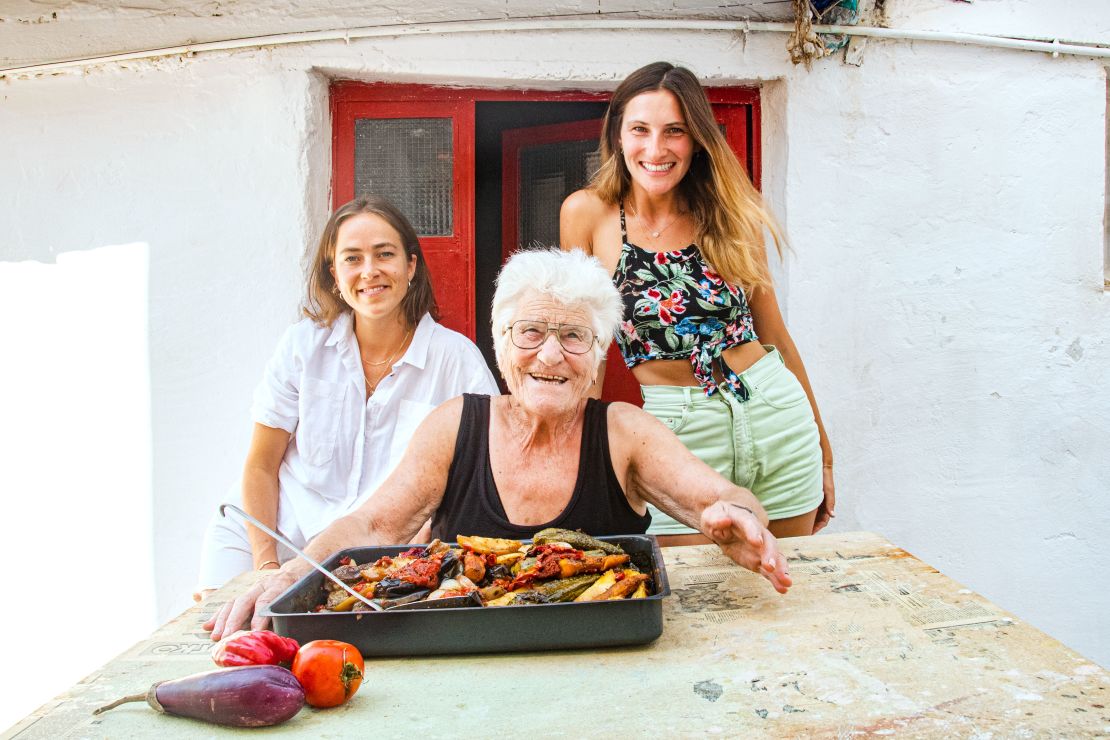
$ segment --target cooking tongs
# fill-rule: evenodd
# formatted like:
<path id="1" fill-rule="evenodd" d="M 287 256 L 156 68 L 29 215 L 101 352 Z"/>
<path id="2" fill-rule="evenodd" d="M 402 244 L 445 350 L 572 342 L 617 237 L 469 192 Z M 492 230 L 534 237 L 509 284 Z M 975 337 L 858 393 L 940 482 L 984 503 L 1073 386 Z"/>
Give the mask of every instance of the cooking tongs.
<path id="1" fill-rule="evenodd" d="M 359 593 L 352 588 L 295 545 L 286 537 L 270 528 L 254 517 L 233 504 L 221 504 L 219 511 L 222 516 L 226 516 L 226 509 L 230 509 L 254 526 L 273 537 L 284 545 L 339 587 L 375 611 L 383 611 L 383 607 Z"/>

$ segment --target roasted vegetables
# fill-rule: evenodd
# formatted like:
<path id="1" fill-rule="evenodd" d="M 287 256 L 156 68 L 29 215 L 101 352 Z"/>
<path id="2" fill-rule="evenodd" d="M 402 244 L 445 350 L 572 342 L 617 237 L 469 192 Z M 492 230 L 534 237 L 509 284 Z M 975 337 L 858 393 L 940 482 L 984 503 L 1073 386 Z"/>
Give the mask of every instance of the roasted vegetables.
<path id="1" fill-rule="evenodd" d="M 296 640 L 280 636 L 269 630 L 238 631 L 220 641 L 212 650 L 212 658 L 217 665 L 224 667 L 251 665 L 276 665 L 291 662 L 299 647 Z"/>
<path id="2" fill-rule="evenodd" d="M 291 719 L 305 704 L 305 691 L 297 679 L 289 670 L 273 665 L 252 665 L 221 669 L 156 683 L 145 693 L 126 697 L 93 711 L 98 714 L 127 702 L 145 701 L 158 712 L 234 727 L 258 727 L 274 725 Z"/>
<path id="3" fill-rule="evenodd" d="M 514 540 L 466 536 L 457 537 L 458 549 L 437 540 L 425 547 L 414 547 L 394 557 L 382 557 L 372 563 L 360 564 L 349 562 L 341 564 L 342 576 L 359 573 L 359 580 L 350 583 L 355 590 L 373 599 L 385 609 L 431 608 L 433 602 L 444 601 L 443 606 L 451 608 L 475 605 L 499 606 L 640 597 L 650 594 L 650 577 L 637 569 L 619 546 L 571 530 L 547 529 L 538 533 L 531 545 Z M 318 610 L 341 611 L 364 608 L 361 601 L 325 582 L 328 595 Z"/>

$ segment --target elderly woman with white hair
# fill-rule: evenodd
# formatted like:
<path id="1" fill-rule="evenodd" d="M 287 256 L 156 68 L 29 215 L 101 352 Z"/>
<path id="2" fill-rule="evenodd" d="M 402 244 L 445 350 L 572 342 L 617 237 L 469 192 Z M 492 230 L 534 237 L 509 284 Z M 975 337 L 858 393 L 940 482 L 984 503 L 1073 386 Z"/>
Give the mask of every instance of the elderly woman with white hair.
<path id="1" fill-rule="evenodd" d="M 438 406 L 418 428 L 396 470 L 362 507 L 333 523 L 309 544 L 306 552 L 319 560 L 343 548 L 408 542 L 430 517 L 433 536 L 449 541 L 461 534 L 522 539 L 547 526 L 582 530 L 594 535 L 643 533 L 649 525 L 648 502 L 708 536 L 736 563 L 764 576 L 782 594 L 792 585 L 786 563 L 768 529 L 765 511 L 749 490 L 735 486 L 699 460 L 660 422 L 633 405 L 598 401 L 588 395 L 620 316 L 621 299 L 602 266 L 581 251 L 540 250 L 516 253 L 506 264 L 498 280 L 492 314 L 498 365 L 511 395 L 496 397 L 465 395 Z M 223 609 L 206 624 L 215 640 L 234 630 L 309 570 L 306 563 L 291 561 Z M 262 628 L 266 620 L 255 616 L 251 628 Z"/>

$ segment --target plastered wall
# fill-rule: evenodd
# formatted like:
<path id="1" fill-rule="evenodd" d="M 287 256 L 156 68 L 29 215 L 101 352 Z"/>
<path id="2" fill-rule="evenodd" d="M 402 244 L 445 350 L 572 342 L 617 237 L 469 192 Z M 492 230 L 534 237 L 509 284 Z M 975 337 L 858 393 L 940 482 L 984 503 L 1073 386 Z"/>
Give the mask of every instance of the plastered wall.
<path id="1" fill-rule="evenodd" d="M 763 84 L 764 188 L 788 230 L 794 251 L 778 270 L 780 298 L 816 390 L 836 454 L 840 504 L 833 530 L 874 530 L 1103 665 L 1110 665 L 1105 574 L 1110 568 L 1110 454 L 1110 344 L 1110 298 L 1102 290 L 1106 85 L 1104 68 L 1097 61 L 919 42 L 869 41 L 861 68 L 821 59 L 808 71 L 788 65 L 783 36 L 585 31 L 416 38 L 323 44 L 142 62 L 43 77 L 0 80 L 0 130 L 5 146 L 0 175 L 0 266 L 27 260 L 50 263 L 61 253 L 129 243 L 148 244 L 149 446 L 117 455 L 89 474 L 106 518 L 114 513 L 111 465 L 150 465 L 151 527 L 134 532 L 136 551 L 150 552 L 159 621 L 190 603 L 201 531 L 238 472 L 247 447 L 250 393 L 282 329 L 296 317 L 302 252 L 327 216 L 330 138 L 326 81 L 332 77 L 524 87 L 609 87 L 639 65 L 662 58 L 685 64 L 715 84 Z M 36 313 L 32 306 L 0 315 L 0 337 Z M 5 338 L 2 352 L 16 361 L 35 362 L 36 345 L 12 347 Z M 120 608 L 110 569 L 105 573 L 105 609 Z M 64 326 L 55 326 L 40 342 L 64 340 Z M 49 522 L 25 522 L 50 537 Z M 39 553 L 13 554 L 32 565 Z"/>

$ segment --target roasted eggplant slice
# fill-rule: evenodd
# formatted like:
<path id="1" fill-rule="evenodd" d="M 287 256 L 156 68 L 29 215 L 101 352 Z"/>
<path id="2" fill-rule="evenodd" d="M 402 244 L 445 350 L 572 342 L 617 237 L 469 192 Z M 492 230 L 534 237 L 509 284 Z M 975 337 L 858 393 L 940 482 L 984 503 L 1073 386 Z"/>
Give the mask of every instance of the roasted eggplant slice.
<path id="1" fill-rule="evenodd" d="M 596 539 L 582 532 L 555 528 L 548 528 L 536 533 L 533 538 L 534 544 L 544 544 L 558 542 L 567 543 L 573 547 L 584 551 L 593 550 L 599 550 L 611 554 L 623 554 L 623 550 L 619 546 Z"/>
<path id="2" fill-rule="evenodd" d="M 374 596 L 380 598 L 385 598 L 401 596 L 413 593 L 414 591 L 423 590 L 427 592 L 427 589 L 421 589 L 421 586 L 410 581 L 397 578 L 387 578 L 377 583 L 374 590 Z"/>

